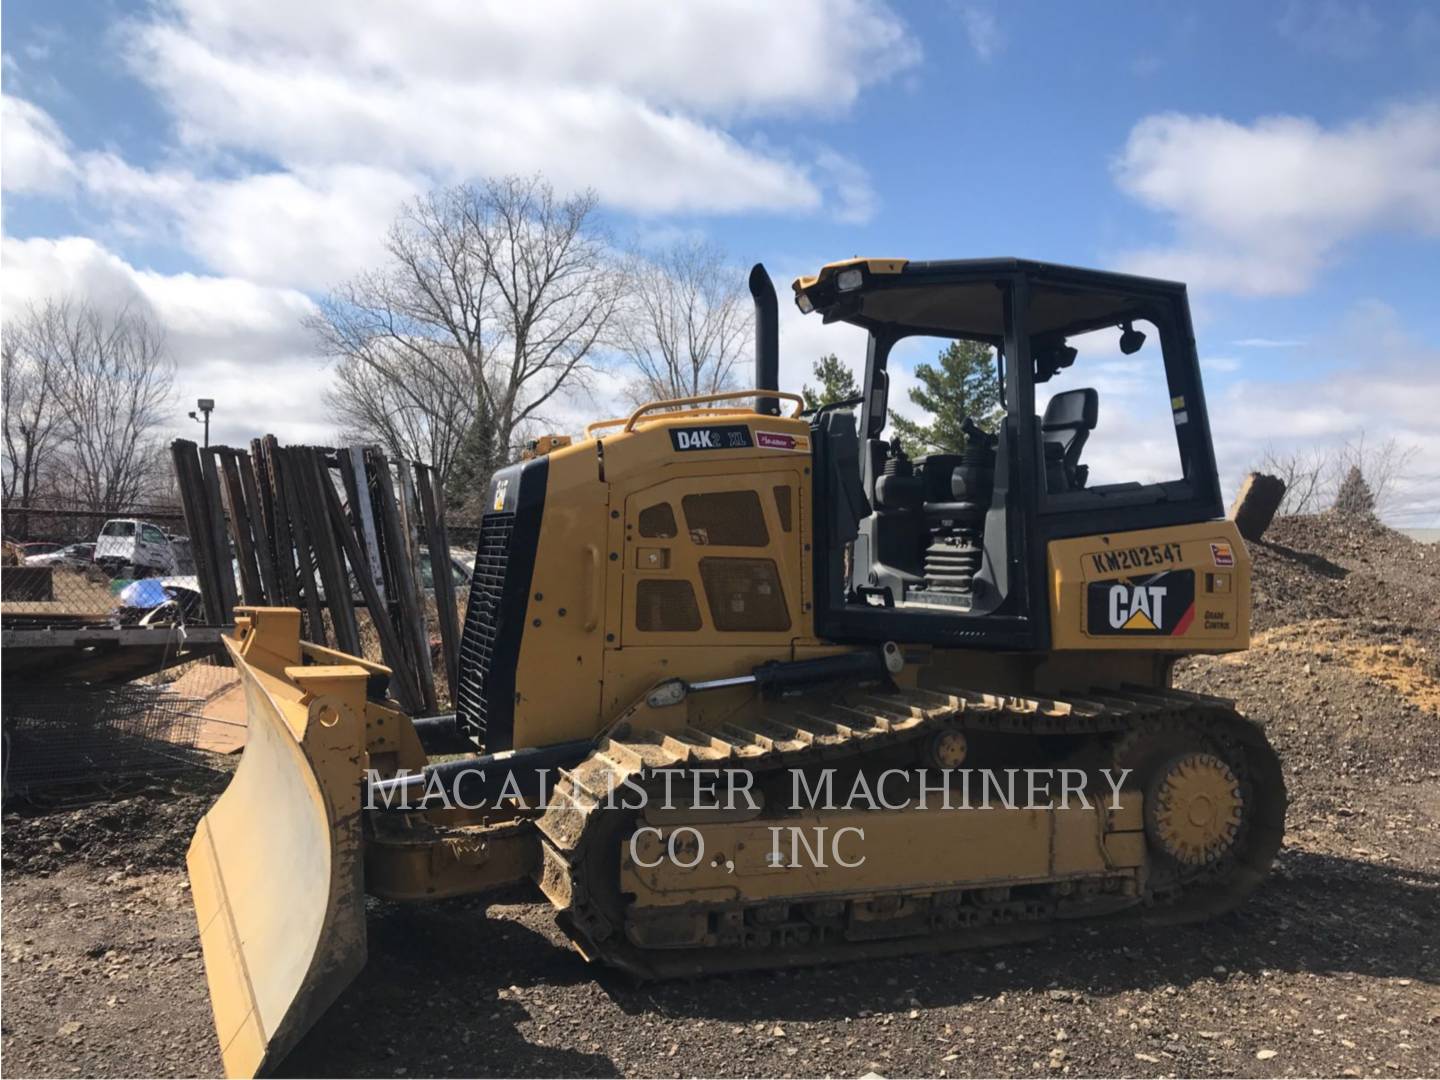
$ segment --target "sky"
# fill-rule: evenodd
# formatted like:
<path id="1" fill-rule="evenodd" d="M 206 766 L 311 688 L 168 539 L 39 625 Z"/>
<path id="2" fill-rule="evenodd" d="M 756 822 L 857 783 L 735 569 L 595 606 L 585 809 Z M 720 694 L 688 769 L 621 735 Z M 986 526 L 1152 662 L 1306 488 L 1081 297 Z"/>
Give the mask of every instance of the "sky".
<path id="1" fill-rule="evenodd" d="M 860 332 L 801 317 L 785 299 L 789 279 L 850 255 L 920 259 L 1009 255 L 1176 278 L 1189 286 L 1219 465 L 1228 492 L 1265 451 L 1324 450 L 1394 437 L 1415 452 L 1386 517 L 1399 526 L 1440 527 L 1440 8 L 1402 0 L 1184 4 L 838 0 L 735 0 L 731 3 L 385 0 L 309 5 L 288 0 L 8 0 L 2 10 L 3 308 L 6 319 L 51 296 L 82 296 L 102 306 L 139 305 L 164 325 L 179 371 L 175 434 L 195 434 L 184 414 L 198 396 L 216 398 L 213 439 L 240 445 L 266 430 L 290 441 L 330 442 L 336 435 L 321 395 L 335 371 L 303 324 L 327 289 L 380 262 L 383 234 L 404 202 L 433 187 L 494 175 L 542 173 L 562 191 L 594 189 L 615 242 L 645 248 L 692 237 L 714 241 L 740 266 L 763 260 L 782 288 L 782 386 L 796 390 L 821 352 L 863 363 Z M 1170 412 L 1147 374 L 1112 350 L 1097 356 L 1085 381 L 1102 392 L 1096 463 L 1120 473 L 1152 458 Z M 617 378 L 558 406 L 557 427 L 615 413 Z M 899 353 L 891 401 L 902 408 L 925 345 Z"/>

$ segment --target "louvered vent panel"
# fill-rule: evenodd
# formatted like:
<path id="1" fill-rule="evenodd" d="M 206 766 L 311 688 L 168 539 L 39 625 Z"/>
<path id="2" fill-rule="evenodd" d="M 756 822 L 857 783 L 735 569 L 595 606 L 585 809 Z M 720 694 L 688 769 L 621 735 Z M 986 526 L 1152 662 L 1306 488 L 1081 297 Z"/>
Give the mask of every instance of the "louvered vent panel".
<path id="1" fill-rule="evenodd" d="M 681 632 L 696 631 L 701 628 L 701 617 L 692 584 L 686 580 L 648 579 L 637 582 L 636 599 L 636 626 L 638 630 L 652 632 Z"/>
<path id="2" fill-rule="evenodd" d="M 723 546 L 763 547 L 768 545 L 769 538 L 758 494 L 753 490 L 702 493 L 683 496 L 682 504 L 689 533 L 693 543 Z"/>
<path id="3" fill-rule="evenodd" d="M 700 569 L 713 624 L 717 630 L 764 632 L 789 630 L 790 620 L 775 561 L 769 559 L 703 558 L 700 562 Z"/>
<path id="4" fill-rule="evenodd" d="M 515 517 L 513 513 L 491 513 L 483 516 L 477 554 L 460 650 L 459 677 L 455 701 L 459 725 L 473 734 L 484 736 L 487 720 L 486 686 L 494 658 Z"/>
<path id="5" fill-rule="evenodd" d="M 678 532 L 673 510 L 668 502 L 647 507 L 640 512 L 638 522 L 640 536 L 646 538 L 675 538 Z"/>

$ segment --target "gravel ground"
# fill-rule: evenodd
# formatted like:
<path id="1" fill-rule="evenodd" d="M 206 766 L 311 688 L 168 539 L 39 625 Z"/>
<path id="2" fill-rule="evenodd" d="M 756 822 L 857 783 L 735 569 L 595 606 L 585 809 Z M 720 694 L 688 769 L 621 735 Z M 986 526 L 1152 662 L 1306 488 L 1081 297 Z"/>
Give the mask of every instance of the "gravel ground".
<path id="1" fill-rule="evenodd" d="M 530 891 L 414 909 L 372 902 L 369 967 L 284 1064 L 288 1075 L 630 1075 L 999 1075 L 1412 1076 L 1440 1071 L 1440 595 L 1440 550 L 1361 523 L 1325 518 L 1279 520 L 1256 553 L 1256 647 L 1243 656 L 1186 661 L 1177 682 L 1229 696 L 1266 726 L 1285 763 L 1292 802 L 1287 841 L 1270 881 L 1240 910 L 1209 924 L 1160 932 L 1073 930 L 1035 945 L 781 974 L 736 976 L 641 987 L 583 964 Z M 213 1075 L 219 1068 L 183 864 L 184 847 L 215 786 L 202 778 L 181 790 L 155 791 L 87 810 L 10 814 L 4 819 L 4 1012 L 0 1030 L 0 1067 L 6 1075 Z"/>

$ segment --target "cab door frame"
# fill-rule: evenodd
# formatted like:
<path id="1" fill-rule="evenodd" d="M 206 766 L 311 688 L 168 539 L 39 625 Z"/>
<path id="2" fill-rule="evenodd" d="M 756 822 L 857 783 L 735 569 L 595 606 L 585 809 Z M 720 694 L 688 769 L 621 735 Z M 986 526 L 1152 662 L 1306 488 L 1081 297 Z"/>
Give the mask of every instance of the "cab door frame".
<path id="1" fill-rule="evenodd" d="M 817 427 L 812 440 L 816 454 L 815 599 L 816 633 L 835 643 L 892 641 L 986 650 L 1030 651 L 1048 639 L 1048 608 L 1044 586 L 1044 548 L 1035 533 L 1038 494 L 1035 482 L 1039 466 L 1039 432 L 1034 410 L 1034 395 L 1029 344 L 1022 317 L 1029 303 L 1025 274 L 987 269 L 983 276 L 1004 288 L 1005 419 L 1001 444 L 1007 459 L 996 468 L 1005 470 L 1006 595 L 1001 609 L 981 616 L 836 602 L 832 583 L 827 580 L 834 541 L 825 531 L 819 508 L 843 495 L 834 486 L 826 441 Z M 867 435 L 873 437 L 883 428 L 888 411 L 886 367 L 890 350 L 900 338 L 871 328 L 867 350 L 865 401 L 859 415 L 862 450 Z M 957 274 L 973 281 L 974 272 Z"/>

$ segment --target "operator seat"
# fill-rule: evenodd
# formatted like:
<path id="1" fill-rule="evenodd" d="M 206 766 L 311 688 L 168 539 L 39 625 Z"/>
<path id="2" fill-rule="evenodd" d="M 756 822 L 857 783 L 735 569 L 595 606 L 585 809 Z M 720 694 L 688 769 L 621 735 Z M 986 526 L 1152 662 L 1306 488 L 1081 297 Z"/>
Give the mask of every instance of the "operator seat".
<path id="1" fill-rule="evenodd" d="M 817 420 L 818 430 L 826 445 L 829 473 L 829 487 L 836 497 L 828 500 L 829 529 L 837 544 L 842 545 L 858 538 L 860 522 L 872 513 L 872 507 L 861 482 L 860 445 L 852 411 L 833 409 L 821 413 Z"/>
<path id="2" fill-rule="evenodd" d="M 1079 460 L 1089 434 L 1096 426 L 1098 418 L 1098 392 L 1092 388 L 1079 388 L 1054 395 L 1047 404 L 1041 424 L 1045 463 L 1047 490 L 1052 493 L 1081 490 L 1088 480 L 1088 465 L 1080 465 Z"/>

